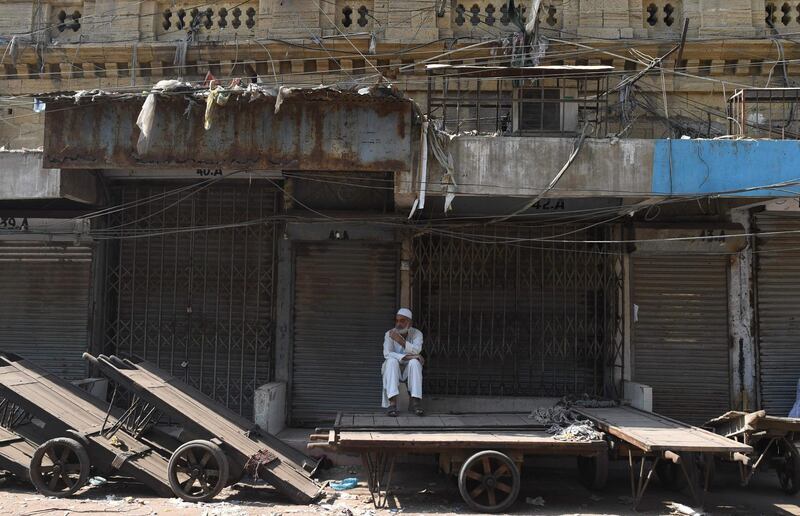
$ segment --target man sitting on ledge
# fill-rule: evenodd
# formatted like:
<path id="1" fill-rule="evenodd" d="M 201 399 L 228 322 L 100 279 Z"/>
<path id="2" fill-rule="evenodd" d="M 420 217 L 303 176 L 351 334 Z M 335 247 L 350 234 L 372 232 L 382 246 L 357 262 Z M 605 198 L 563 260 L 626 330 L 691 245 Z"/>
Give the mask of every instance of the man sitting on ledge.
<path id="1" fill-rule="evenodd" d="M 406 308 L 401 308 L 397 313 L 394 328 L 386 332 L 383 347 L 384 361 L 382 366 L 383 386 L 383 396 L 382 407 L 388 408 L 387 415 L 394 417 L 398 416 L 397 403 L 400 381 L 406 381 L 411 395 L 410 410 L 418 416 L 425 415 L 421 406 L 422 388 L 422 368 L 424 360 L 420 355 L 422 350 L 423 338 L 422 332 L 412 326 L 412 312 Z"/>

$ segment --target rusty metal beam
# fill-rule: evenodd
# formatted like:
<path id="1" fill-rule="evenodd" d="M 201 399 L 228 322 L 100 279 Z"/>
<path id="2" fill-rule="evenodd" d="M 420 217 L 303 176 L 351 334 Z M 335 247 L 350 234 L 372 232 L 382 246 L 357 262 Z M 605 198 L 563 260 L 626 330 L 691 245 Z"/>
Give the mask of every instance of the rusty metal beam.
<path id="1" fill-rule="evenodd" d="M 250 98 L 243 95 L 233 95 L 225 106 L 215 106 L 210 130 L 203 129 L 205 99 L 191 94 L 157 96 L 154 122 L 148 148 L 142 155 L 137 152 L 139 133 L 136 121 L 144 99 L 140 97 L 108 97 L 82 100 L 78 105 L 72 99 L 48 100 L 45 121 L 44 166 L 57 168 L 109 169 L 122 168 L 185 168 L 219 166 L 247 169 L 322 171 L 397 171 L 411 169 L 411 102 L 398 99 L 351 95 L 320 97 L 316 95 L 287 97 L 275 114 L 275 97 Z"/>

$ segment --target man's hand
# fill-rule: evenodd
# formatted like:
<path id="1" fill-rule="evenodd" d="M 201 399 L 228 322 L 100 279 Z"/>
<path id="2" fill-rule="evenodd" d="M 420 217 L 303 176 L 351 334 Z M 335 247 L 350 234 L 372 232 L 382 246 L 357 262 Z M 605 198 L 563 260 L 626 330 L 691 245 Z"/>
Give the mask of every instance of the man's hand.
<path id="1" fill-rule="evenodd" d="M 390 331 L 390 336 L 393 340 L 399 344 L 404 346 L 406 343 L 405 339 L 400 335 L 401 334 L 394 329 Z"/>
<path id="2" fill-rule="evenodd" d="M 424 367 L 424 359 L 421 355 L 415 354 L 406 354 L 403 359 L 403 361 L 409 361 L 415 359 L 419 361 L 421 366 L 422 364 Z"/>

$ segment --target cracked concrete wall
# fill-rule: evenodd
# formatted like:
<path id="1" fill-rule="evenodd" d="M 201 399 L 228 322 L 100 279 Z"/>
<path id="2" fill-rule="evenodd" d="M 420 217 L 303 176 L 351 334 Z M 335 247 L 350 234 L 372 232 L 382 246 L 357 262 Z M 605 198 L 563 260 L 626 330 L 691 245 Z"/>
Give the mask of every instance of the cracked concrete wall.
<path id="1" fill-rule="evenodd" d="M 730 349 L 731 369 L 731 395 L 732 408 L 743 410 L 755 410 L 757 403 L 757 376 L 756 365 L 757 361 L 754 328 L 754 298 L 753 294 L 754 276 L 754 236 L 749 236 L 745 247 L 736 254 L 732 254 L 729 270 L 729 328 L 731 343 Z M 734 210 L 730 214 L 732 222 L 741 224 L 745 233 L 751 233 L 751 215 L 749 210 Z"/>
<path id="2" fill-rule="evenodd" d="M 89 171 L 71 171 L 63 172 L 59 169 L 42 168 L 42 151 L 6 151 L 0 153 L 0 200 L 25 200 L 66 198 L 74 201 L 95 204 L 98 200 L 98 190 L 96 177 Z"/>

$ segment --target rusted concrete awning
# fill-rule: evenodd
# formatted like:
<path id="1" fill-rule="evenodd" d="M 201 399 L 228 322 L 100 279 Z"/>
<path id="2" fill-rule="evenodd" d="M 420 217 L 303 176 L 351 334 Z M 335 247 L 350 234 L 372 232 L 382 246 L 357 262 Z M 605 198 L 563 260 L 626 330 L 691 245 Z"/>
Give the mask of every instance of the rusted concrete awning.
<path id="1" fill-rule="evenodd" d="M 166 92 L 155 94 L 154 120 L 145 153 L 136 150 L 141 129 L 135 124 L 146 98 L 142 95 L 98 93 L 94 95 L 75 95 L 53 94 L 42 99 L 47 103 L 45 122 L 44 166 L 58 168 L 104 169 L 154 167 L 162 168 L 227 167 L 242 169 L 292 170 L 397 171 L 411 169 L 411 127 L 412 105 L 409 100 L 386 94 L 345 92 L 328 89 L 294 90 L 283 96 L 278 113 L 275 109 L 277 96 L 262 91 L 231 91 L 227 104 L 213 106 L 213 123 L 207 131 L 204 127 L 207 91 Z"/>

